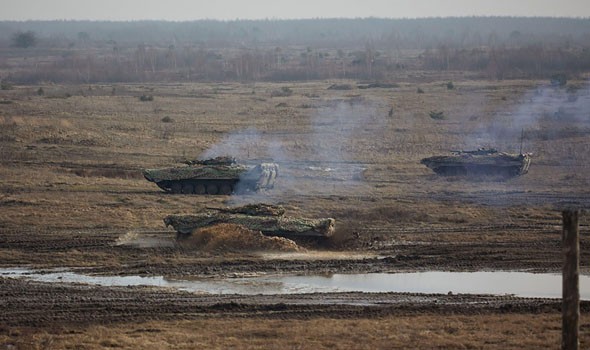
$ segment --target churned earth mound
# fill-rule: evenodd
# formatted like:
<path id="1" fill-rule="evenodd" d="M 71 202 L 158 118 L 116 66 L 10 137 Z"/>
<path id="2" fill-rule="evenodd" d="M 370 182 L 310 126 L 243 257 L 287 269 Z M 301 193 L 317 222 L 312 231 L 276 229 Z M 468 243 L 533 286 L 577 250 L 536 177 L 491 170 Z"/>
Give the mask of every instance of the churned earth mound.
<path id="1" fill-rule="evenodd" d="M 281 237 L 271 237 L 263 235 L 260 231 L 255 231 L 240 225 L 234 224 L 223 224 L 219 224 L 194 230 L 191 235 L 181 240 L 179 244 L 185 248 L 194 249 L 209 252 L 223 252 L 268 251 L 295 252 L 303 250 L 295 242 L 289 239 Z"/>

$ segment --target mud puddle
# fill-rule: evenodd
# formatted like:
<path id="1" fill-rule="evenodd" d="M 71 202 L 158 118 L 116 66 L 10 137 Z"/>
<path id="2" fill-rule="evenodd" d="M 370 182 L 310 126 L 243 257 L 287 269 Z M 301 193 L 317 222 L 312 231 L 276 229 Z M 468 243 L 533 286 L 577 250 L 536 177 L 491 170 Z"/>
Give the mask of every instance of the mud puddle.
<path id="1" fill-rule="evenodd" d="M 255 295 L 344 292 L 384 292 L 442 294 L 477 294 L 510 295 L 522 297 L 561 298 L 562 279 L 560 274 L 544 274 L 521 272 L 446 272 L 438 271 L 406 273 L 335 274 L 323 276 L 319 275 L 311 276 L 257 275 L 246 277 L 215 279 L 207 278 L 177 279 L 160 276 L 147 277 L 137 276 L 100 276 L 86 275 L 66 270 L 37 271 L 24 268 L 0 269 L 0 277 L 20 278 L 49 283 L 75 283 L 105 286 L 150 286 L 185 291 L 202 294 L 232 294 Z M 590 300 L 590 276 L 580 276 L 580 294 L 582 300 Z"/>

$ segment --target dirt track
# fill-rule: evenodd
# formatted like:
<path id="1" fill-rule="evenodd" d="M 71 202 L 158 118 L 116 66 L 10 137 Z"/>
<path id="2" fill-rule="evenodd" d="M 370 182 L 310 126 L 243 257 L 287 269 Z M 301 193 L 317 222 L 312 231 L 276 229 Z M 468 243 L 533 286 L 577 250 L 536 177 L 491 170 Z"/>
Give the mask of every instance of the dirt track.
<path id="1" fill-rule="evenodd" d="M 93 257 L 93 261 L 78 261 L 79 265 L 64 264 L 73 267 L 82 266 L 91 273 L 137 275 L 155 274 L 164 275 L 205 275 L 250 272 L 274 272 L 304 274 L 344 272 L 350 273 L 443 270 L 454 271 L 501 270 L 523 270 L 541 272 L 559 272 L 562 264 L 559 217 L 556 212 L 554 217 L 548 217 L 546 222 L 538 221 L 523 225 L 512 224 L 496 225 L 470 225 L 462 224 L 430 226 L 426 228 L 411 226 L 389 225 L 352 229 L 326 241 L 299 241 L 312 252 L 326 252 L 325 256 L 293 259 L 287 255 L 276 254 L 272 259 L 267 259 L 255 252 L 249 255 L 229 254 L 217 256 L 178 245 L 172 231 L 136 230 L 133 241 L 120 243 L 126 231 L 117 229 L 58 230 L 29 232 L 20 229 L 6 230 L 0 238 L 0 245 L 10 248 L 12 254 L 5 254 L 3 266 L 63 267 L 63 260 L 72 252 L 76 255 Z M 582 271 L 588 271 L 589 244 L 586 225 L 581 226 Z M 331 258 L 329 252 L 340 252 L 337 259 Z M 151 256 L 159 259 L 145 259 Z"/>

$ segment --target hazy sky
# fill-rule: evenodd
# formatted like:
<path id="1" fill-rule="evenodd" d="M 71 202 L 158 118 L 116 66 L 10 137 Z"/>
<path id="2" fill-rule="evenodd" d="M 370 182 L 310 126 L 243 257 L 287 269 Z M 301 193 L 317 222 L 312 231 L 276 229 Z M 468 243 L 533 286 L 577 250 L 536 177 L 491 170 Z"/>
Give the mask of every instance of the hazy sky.
<path id="1" fill-rule="evenodd" d="M 579 17 L 590 18 L 590 0 L 285 0 L 124 0 L 0 0 L 0 20 L 58 19 L 125 20 L 155 19 L 180 21 L 202 19 L 219 19 L 224 20 L 245 19 L 322 18 L 384 17 L 391 18 L 400 18 L 464 16 L 487 16 L 491 15 L 508 16 L 534 16 Z"/>

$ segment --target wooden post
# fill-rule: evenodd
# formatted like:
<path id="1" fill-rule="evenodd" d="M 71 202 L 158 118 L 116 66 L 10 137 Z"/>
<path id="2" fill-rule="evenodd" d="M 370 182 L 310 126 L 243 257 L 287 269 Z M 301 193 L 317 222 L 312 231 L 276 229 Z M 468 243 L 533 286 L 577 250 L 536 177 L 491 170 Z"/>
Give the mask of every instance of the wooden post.
<path id="1" fill-rule="evenodd" d="M 565 210 L 562 212 L 563 218 L 563 233 L 562 240 L 564 259 L 563 271 L 562 308 L 562 349 L 567 350 L 575 350 L 579 349 L 579 318 L 580 316 L 579 303 L 580 296 L 579 291 L 579 210 Z"/>

